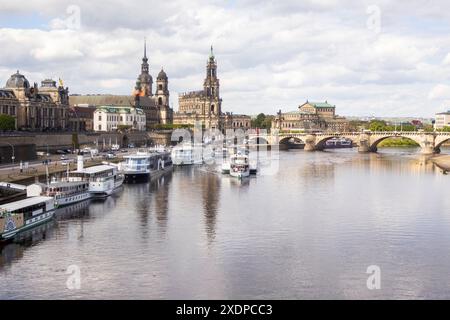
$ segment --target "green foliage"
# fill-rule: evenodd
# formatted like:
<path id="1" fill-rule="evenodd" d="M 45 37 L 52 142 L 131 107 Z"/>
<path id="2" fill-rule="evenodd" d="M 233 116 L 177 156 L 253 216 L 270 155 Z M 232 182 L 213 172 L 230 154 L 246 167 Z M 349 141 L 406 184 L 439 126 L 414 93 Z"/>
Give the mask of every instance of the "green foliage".
<path id="1" fill-rule="evenodd" d="M 360 120 L 350 120 L 349 123 L 348 131 L 353 132 L 358 132 L 362 130 L 363 129 L 368 129 L 368 122 Z"/>
<path id="2" fill-rule="evenodd" d="M 0 130 L 14 130 L 15 128 L 15 118 L 9 115 L 4 114 L 0 114 Z"/>
<path id="3" fill-rule="evenodd" d="M 394 138 L 389 138 L 384 140 L 378 144 L 378 147 L 418 147 L 419 145 L 414 141 L 410 139 L 401 137 L 400 138 L 392 137 Z"/>
<path id="4" fill-rule="evenodd" d="M 385 121 L 381 120 L 371 120 L 369 124 L 369 130 L 374 131 L 387 131 L 386 128 L 388 127 Z"/>
<path id="5" fill-rule="evenodd" d="M 255 119 L 252 119 L 251 124 L 252 128 L 269 129 L 271 128 L 272 120 L 273 120 L 273 116 L 267 116 L 263 113 L 259 113 Z"/>
<path id="6" fill-rule="evenodd" d="M 439 129 L 436 131 L 443 132 L 450 132 L 450 126 L 446 126 L 441 129 Z"/>
<path id="7" fill-rule="evenodd" d="M 369 122 L 368 128 L 372 131 L 417 131 L 417 127 L 413 125 L 410 123 L 404 123 L 396 125 L 388 125 L 385 121 L 381 120 L 373 120 Z"/>
<path id="8" fill-rule="evenodd" d="M 132 128 L 132 126 L 130 125 L 118 125 L 117 128 L 118 131 L 122 131 L 123 132 Z"/>

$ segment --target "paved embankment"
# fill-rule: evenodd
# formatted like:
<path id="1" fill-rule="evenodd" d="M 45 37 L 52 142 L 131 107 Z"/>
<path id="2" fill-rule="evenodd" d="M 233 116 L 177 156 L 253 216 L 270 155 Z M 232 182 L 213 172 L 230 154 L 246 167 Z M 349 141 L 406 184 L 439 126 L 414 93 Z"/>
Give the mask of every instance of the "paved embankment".
<path id="1" fill-rule="evenodd" d="M 0 170 L 0 181 L 5 182 L 23 183 L 24 184 L 31 183 L 38 177 L 46 177 L 46 168 L 44 164 L 39 164 L 27 169 L 25 169 L 21 172 L 18 166 L 4 170 Z M 57 173 L 62 173 L 67 171 L 67 165 L 62 165 L 60 161 L 55 161 L 54 163 L 50 163 L 48 167 L 49 173 L 50 176 Z M 85 159 L 84 164 L 85 167 L 88 167 L 100 164 L 104 161 L 117 162 L 121 159 L 117 158 L 113 160 L 106 160 L 99 158 L 95 158 L 93 159 Z M 76 170 L 76 162 L 69 163 L 69 171 Z"/>

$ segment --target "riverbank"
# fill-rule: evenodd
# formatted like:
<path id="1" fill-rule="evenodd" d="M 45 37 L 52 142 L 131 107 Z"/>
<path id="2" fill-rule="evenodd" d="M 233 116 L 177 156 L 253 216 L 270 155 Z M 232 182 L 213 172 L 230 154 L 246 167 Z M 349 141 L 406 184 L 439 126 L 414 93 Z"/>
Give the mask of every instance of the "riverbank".
<path id="1" fill-rule="evenodd" d="M 450 155 L 437 155 L 430 160 L 439 167 L 443 169 L 443 170 L 450 171 Z"/>
<path id="2" fill-rule="evenodd" d="M 34 167 L 20 171 L 18 166 L 13 169 L 8 170 L 4 172 L 0 172 L 0 181 L 5 182 L 9 182 L 21 184 L 31 183 L 37 178 L 41 178 L 46 176 L 46 169 L 45 165 L 41 165 Z M 62 165 L 60 161 L 56 161 L 48 165 L 49 176 L 64 174 L 67 170 L 67 165 Z M 88 167 L 101 164 L 104 160 L 100 158 L 95 159 L 85 159 L 84 164 L 85 167 Z M 69 164 L 69 170 L 71 171 L 76 169 L 76 163 L 73 162 Z M 122 159 L 115 159 L 109 162 L 118 162 Z"/>

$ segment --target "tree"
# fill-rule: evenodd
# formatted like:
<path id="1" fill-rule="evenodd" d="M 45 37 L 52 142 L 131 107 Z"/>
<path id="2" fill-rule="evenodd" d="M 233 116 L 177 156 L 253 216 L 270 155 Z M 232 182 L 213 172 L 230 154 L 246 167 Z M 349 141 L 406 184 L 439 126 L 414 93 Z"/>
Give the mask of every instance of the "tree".
<path id="1" fill-rule="evenodd" d="M 273 116 L 267 116 L 263 113 L 259 113 L 256 118 L 251 121 L 251 125 L 253 128 L 270 129 L 273 118 Z"/>
<path id="2" fill-rule="evenodd" d="M 374 131 L 386 131 L 387 127 L 386 122 L 382 120 L 371 120 L 369 124 L 369 130 Z"/>
<path id="3" fill-rule="evenodd" d="M 348 131 L 353 132 L 358 132 L 362 130 L 363 129 L 368 127 L 368 122 L 360 120 L 350 120 L 349 123 Z"/>
<path id="4" fill-rule="evenodd" d="M 0 130 L 15 130 L 15 118 L 9 115 L 4 114 L 0 114 Z"/>
<path id="5" fill-rule="evenodd" d="M 438 130 L 438 131 L 445 132 L 450 132 L 450 126 L 444 126 L 443 128 Z"/>
<path id="6" fill-rule="evenodd" d="M 124 132 L 132 128 L 132 126 L 130 125 L 119 125 L 118 124 L 117 129 L 120 132 Z"/>

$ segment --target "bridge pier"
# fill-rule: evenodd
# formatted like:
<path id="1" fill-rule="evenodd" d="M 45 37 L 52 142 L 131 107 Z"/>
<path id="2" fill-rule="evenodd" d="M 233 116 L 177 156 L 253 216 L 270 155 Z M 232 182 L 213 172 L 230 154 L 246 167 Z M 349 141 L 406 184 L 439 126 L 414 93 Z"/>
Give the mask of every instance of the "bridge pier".
<path id="1" fill-rule="evenodd" d="M 365 153 L 376 152 L 377 150 L 377 149 L 372 147 L 371 148 L 369 136 L 365 135 L 359 140 L 358 148 L 358 152 L 361 153 Z"/>
<path id="2" fill-rule="evenodd" d="M 426 146 L 421 148 L 421 152 L 420 153 L 424 155 L 431 155 L 437 153 L 435 148 L 430 146 Z"/>
<path id="3" fill-rule="evenodd" d="M 304 150 L 307 151 L 315 151 L 317 150 L 316 145 L 316 137 L 313 135 L 307 135 L 305 139 L 305 145 Z"/>

